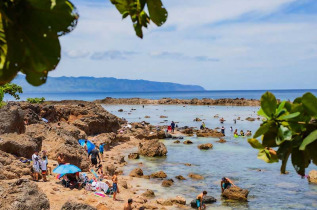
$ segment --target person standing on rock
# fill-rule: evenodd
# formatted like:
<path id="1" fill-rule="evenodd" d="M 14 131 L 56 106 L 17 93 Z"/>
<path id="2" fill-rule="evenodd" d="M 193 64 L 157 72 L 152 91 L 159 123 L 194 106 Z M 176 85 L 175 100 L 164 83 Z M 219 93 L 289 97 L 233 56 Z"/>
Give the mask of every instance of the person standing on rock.
<path id="1" fill-rule="evenodd" d="M 35 151 L 33 155 L 32 154 L 33 170 L 33 179 L 34 181 L 38 181 L 39 180 L 40 166 L 40 157 L 38 155 L 38 151 Z"/>
<path id="2" fill-rule="evenodd" d="M 203 191 L 203 192 L 199 194 L 196 198 L 196 203 L 198 210 L 205 209 L 206 207 L 203 203 L 203 198 L 207 195 L 207 191 Z"/>
<path id="3" fill-rule="evenodd" d="M 118 173 L 119 172 L 115 171 L 113 177 L 112 176 L 113 186 L 113 192 L 114 192 L 113 196 L 113 200 L 116 201 L 117 201 L 116 196 L 117 193 L 119 193 L 118 184 L 118 179 L 117 175 L 118 177 Z"/>
<path id="4" fill-rule="evenodd" d="M 124 210 L 132 210 L 132 205 L 133 201 L 130 197 L 130 199 L 128 199 L 128 204 L 127 202 L 124 206 Z"/>
<path id="5" fill-rule="evenodd" d="M 88 158 L 91 154 L 91 161 L 92 165 L 94 165 L 97 169 L 97 165 L 98 163 L 97 159 L 98 157 L 100 163 L 100 158 L 98 149 L 96 147 L 89 153 Z"/>
<path id="6" fill-rule="evenodd" d="M 225 130 L 224 126 L 222 126 L 221 131 L 221 132 L 225 137 Z"/>
<path id="7" fill-rule="evenodd" d="M 173 120 L 171 124 L 171 130 L 173 134 L 175 129 L 175 124 Z"/>

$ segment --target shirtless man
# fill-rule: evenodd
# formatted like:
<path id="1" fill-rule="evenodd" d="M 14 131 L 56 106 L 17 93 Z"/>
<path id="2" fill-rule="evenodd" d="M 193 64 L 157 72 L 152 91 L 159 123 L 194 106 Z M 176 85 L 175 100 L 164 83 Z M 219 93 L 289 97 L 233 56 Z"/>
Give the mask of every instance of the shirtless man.
<path id="1" fill-rule="evenodd" d="M 118 185 L 118 176 L 117 178 L 118 172 L 116 171 L 113 176 L 112 178 L 113 184 L 113 192 L 114 192 L 113 196 L 113 200 L 115 201 L 117 200 L 116 197 L 117 191 L 119 194 Z"/>
<path id="2" fill-rule="evenodd" d="M 203 198 L 207 195 L 207 191 L 203 191 L 203 192 L 199 194 L 196 198 L 196 203 L 198 210 L 205 209 L 206 207 L 203 203 Z"/>
<path id="3" fill-rule="evenodd" d="M 124 206 L 124 210 L 132 210 L 132 206 L 133 200 L 132 199 L 128 199 L 128 204 L 127 202 Z"/>
<path id="4" fill-rule="evenodd" d="M 224 190 L 230 188 L 232 185 L 235 186 L 233 182 L 228 178 L 227 177 L 223 177 L 221 183 L 221 189 L 223 194 Z"/>

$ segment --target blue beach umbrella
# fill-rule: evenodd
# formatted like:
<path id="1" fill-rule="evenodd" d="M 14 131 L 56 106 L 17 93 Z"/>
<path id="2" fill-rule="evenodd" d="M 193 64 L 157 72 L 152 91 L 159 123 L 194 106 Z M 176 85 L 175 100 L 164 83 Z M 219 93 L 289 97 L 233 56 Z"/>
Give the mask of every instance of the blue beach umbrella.
<path id="1" fill-rule="evenodd" d="M 95 147 L 95 145 L 91 142 L 88 140 L 87 141 L 87 145 L 88 153 L 90 153 Z M 80 139 L 79 142 L 80 145 L 83 146 L 84 146 L 86 140 L 84 139 Z"/>
<path id="2" fill-rule="evenodd" d="M 63 164 L 65 165 L 60 165 L 53 170 L 54 173 L 61 174 L 72 174 L 78 172 L 82 171 L 81 170 L 81 169 L 74 165 L 68 164 Z"/>

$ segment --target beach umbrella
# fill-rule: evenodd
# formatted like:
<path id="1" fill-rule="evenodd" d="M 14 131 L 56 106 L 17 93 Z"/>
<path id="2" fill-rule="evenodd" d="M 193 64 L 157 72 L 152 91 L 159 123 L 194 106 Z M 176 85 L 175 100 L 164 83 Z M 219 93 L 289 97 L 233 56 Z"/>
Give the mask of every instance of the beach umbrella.
<path id="1" fill-rule="evenodd" d="M 95 147 L 95 145 L 91 142 L 88 140 L 87 141 L 87 145 L 88 153 L 90 153 Z M 83 146 L 84 146 L 86 140 L 84 139 L 80 139 L 79 142 L 80 145 Z"/>
<path id="2" fill-rule="evenodd" d="M 61 174 L 72 174 L 78 172 L 82 171 L 81 170 L 81 169 L 74 165 L 68 164 L 63 164 L 65 165 L 60 165 L 53 170 L 54 173 Z"/>

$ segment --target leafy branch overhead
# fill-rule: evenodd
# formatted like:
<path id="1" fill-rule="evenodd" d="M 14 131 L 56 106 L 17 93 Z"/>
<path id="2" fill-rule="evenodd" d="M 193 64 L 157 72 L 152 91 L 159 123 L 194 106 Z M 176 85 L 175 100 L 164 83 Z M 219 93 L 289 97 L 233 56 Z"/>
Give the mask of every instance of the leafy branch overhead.
<path id="1" fill-rule="evenodd" d="M 135 32 L 138 37 L 143 38 L 143 34 L 142 27 L 148 28 L 147 27 L 150 22 L 150 20 L 158 26 L 162 25 L 166 22 L 168 14 L 167 10 L 164 7 L 161 1 L 162 0 L 110 0 L 112 4 L 114 4 L 119 12 L 122 14 L 123 19 L 129 16 L 131 18 Z M 148 13 L 144 10 L 147 5 Z"/>
<path id="2" fill-rule="evenodd" d="M 34 86 L 38 86 L 46 82 L 48 72 L 54 70 L 57 66 L 61 58 L 61 49 L 59 37 L 70 32 L 76 27 L 79 16 L 75 6 L 68 0 L 0 0 L 0 85 L 3 85 L 13 80 L 16 75 L 20 72 L 26 75 L 26 80 Z M 111 0 L 124 18 L 130 15 L 137 35 L 143 38 L 142 27 L 147 27 L 151 19 L 157 26 L 161 26 L 167 19 L 167 13 L 160 0 Z M 143 10 L 148 8 L 148 14 Z"/>
<path id="3" fill-rule="evenodd" d="M 262 159 L 269 163 L 278 162 L 278 160 L 282 160 L 281 171 L 282 173 L 286 173 L 286 165 L 289 158 L 291 156 L 291 161 L 297 173 L 304 176 L 305 174 L 305 170 L 312 161 L 317 166 L 317 120 L 317 99 L 313 94 L 309 93 L 304 94 L 303 96 L 295 99 L 293 103 L 286 101 L 278 102 L 273 94 L 267 91 L 261 98 L 261 108 L 258 113 L 265 118 L 259 129 L 257 130 L 252 139 L 247 140 L 252 147 L 259 150 L 258 158 Z M 262 141 L 261 143 L 255 138 L 262 137 Z M 277 151 L 276 151 L 271 148 L 277 148 Z"/>

